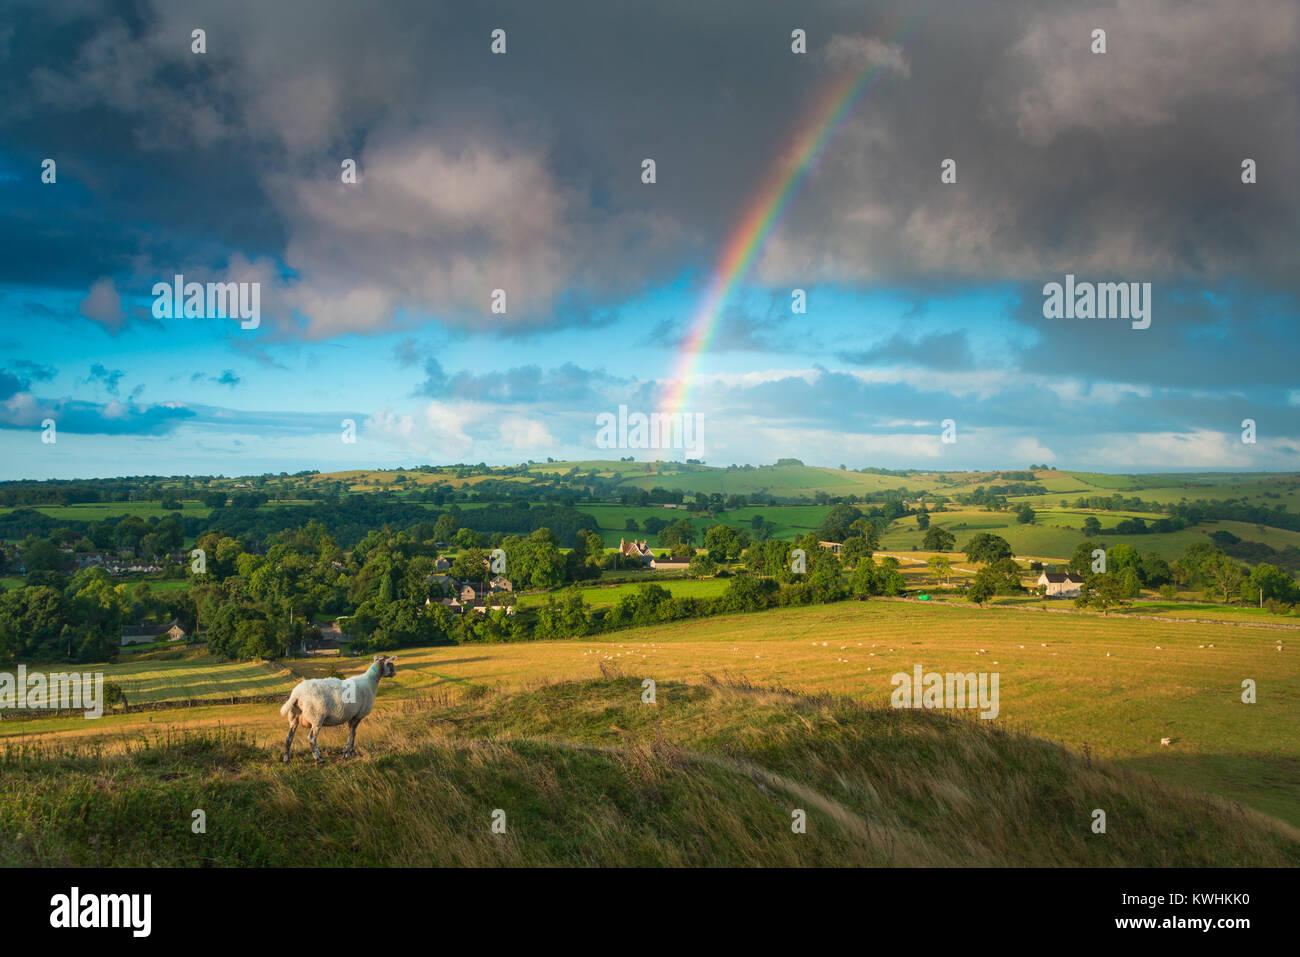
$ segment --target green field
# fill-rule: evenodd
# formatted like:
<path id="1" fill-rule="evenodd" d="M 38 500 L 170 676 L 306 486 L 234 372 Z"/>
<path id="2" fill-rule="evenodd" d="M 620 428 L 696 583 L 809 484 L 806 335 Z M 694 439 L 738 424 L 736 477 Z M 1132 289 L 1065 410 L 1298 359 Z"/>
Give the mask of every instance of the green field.
<path id="1" fill-rule="evenodd" d="M 84 521 L 90 522 L 126 516 L 132 516 L 147 519 L 151 517 L 162 517 L 173 514 L 172 510 L 164 510 L 158 502 L 127 502 L 123 503 L 89 503 L 66 505 L 45 505 L 27 506 L 33 510 L 56 519 Z M 211 510 L 199 502 L 185 501 L 179 514 L 186 517 L 208 517 Z M 14 508 L 0 508 L 0 514 L 6 514 L 15 510 Z"/>
<path id="2" fill-rule="evenodd" d="M 262 662 L 221 662 L 207 655 L 177 650 L 126 656 L 118 663 L 93 666 L 95 671 L 103 671 L 106 680 L 120 685 L 132 705 L 179 699 L 201 699 L 265 694 L 292 687 L 291 675 L 280 665 Z"/>
<path id="3" fill-rule="evenodd" d="M 727 579 L 681 580 L 667 580 L 648 577 L 647 581 L 659 583 L 676 597 L 708 598 L 720 595 L 727 589 Z M 621 597 L 636 593 L 641 583 L 623 583 L 619 584 L 588 586 L 580 589 L 584 602 L 594 607 L 612 607 Z M 547 594 L 519 595 L 518 605 L 522 608 L 546 604 Z"/>

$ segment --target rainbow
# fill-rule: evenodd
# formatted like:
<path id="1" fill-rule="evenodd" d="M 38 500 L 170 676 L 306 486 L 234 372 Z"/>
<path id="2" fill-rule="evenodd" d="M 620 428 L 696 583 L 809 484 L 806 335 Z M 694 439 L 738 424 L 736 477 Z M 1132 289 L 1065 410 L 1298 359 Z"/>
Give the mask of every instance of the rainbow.
<path id="1" fill-rule="evenodd" d="M 661 413 L 684 412 L 700 358 L 708 348 L 724 304 L 745 275 L 790 202 L 804 178 L 880 71 L 879 64 L 835 78 L 819 96 L 806 122 L 797 130 L 791 146 L 773 164 L 731 233 L 714 268 L 703 297 L 689 323 L 669 385 L 660 402 Z M 895 35 L 896 43 L 918 18 L 914 18 Z"/>

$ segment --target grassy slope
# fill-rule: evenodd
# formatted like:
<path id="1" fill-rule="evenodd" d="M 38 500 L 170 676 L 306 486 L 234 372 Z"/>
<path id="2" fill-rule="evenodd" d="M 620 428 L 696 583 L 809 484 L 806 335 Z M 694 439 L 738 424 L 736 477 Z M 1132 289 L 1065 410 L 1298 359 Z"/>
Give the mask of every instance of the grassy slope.
<path id="1" fill-rule="evenodd" d="M 758 683 L 777 683 L 811 693 L 832 692 L 878 706 L 889 701 L 891 675 L 920 663 L 928 671 L 998 671 L 1002 712 L 997 721 L 1105 758 L 1156 770 L 1163 780 L 1192 785 L 1300 825 L 1300 668 L 1291 631 L 1217 624 L 1165 622 L 954 605 L 870 601 L 681 622 L 568 641 L 401 649 L 398 678 L 380 696 L 381 710 L 431 690 L 480 686 L 519 689 L 538 682 L 590 678 L 602 664 L 616 664 L 658 681 L 700 681 L 708 674 L 731 674 Z M 0 734 L 15 748 L 58 732 L 58 741 L 98 738 L 107 742 L 168 724 L 198 729 L 219 724 L 261 735 L 266 743 L 279 734 L 280 720 L 273 705 L 226 705 L 163 713 L 108 715 L 97 721 L 60 718 L 0 722 Z M 349 659 L 313 659 L 293 663 L 302 673 L 321 674 L 334 664 L 351 674 L 363 664 Z M 1258 704 L 1241 703 L 1241 681 L 1249 677 L 1258 683 Z M 1174 739 L 1171 747 L 1160 746 L 1162 736 Z"/>
<path id="2" fill-rule="evenodd" d="M 1086 761 L 1042 740 L 953 716 L 863 706 L 840 698 L 758 690 L 741 683 L 659 684 L 657 704 L 641 704 L 638 679 L 610 677 L 516 692 L 414 699 L 398 712 L 369 719 L 358 760 L 342 761 L 335 746 L 324 768 L 300 758 L 286 769 L 271 750 L 229 732 L 167 737 L 114 754 L 75 753 L 9 758 L 0 788 L 0 865 L 526 865 L 882 865 L 1295 866 L 1300 864 L 1300 833 L 1288 825 L 1100 761 Z M 189 827 L 195 807 L 206 811 L 207 832 L 196 836 Z M 1093 809 L 1107 811 L 1107 834 L 1091 833 Z M 494 810 L 505 811 L 506 834 L 492 834 L 489 824 Z M 791 832 L 793 810 L 807 811 L 807 834 Z"/>

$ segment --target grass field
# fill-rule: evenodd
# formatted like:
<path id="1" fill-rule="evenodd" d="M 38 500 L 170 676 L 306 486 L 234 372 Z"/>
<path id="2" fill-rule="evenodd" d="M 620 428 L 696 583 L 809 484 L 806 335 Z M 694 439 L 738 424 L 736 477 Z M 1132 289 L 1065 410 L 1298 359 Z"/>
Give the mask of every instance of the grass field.
<path id="1" fill-rule="evenodd" d="M 208 655 L 177 649 L 126 657 L 118 663 L 93 666 L 95 670 L 104 672 L 105 680 L 119 684 L 132 705 L 179 699 L 198 699 L 265 694 L 292 686 L 292 676 L 282 665 L 260 662 L 222 662 Z"/>
<path id="2" fill-rule="evenodd" d="M 159 502 L 126 502 L 122 503 L 88 503 L 68 505 L 45 505 L 29 506 L 33 510 L 56 519 L 84 521 L 102 521 L 108 518 L 119 518 L 125 516 L 133 516 L 142 518 L 161 517 L 172 514 L 173 510 L 163 509 Z M 179 514 L 186 517 L 208 517 L 211 510 L 199 502 L 185 501 Z M 0 515 L 12 512 L 14 508 L 0 508 Z"/>
<path id="3" fill-rule="evenodd" d="M 0 866 L 631 866 L 1295 866 L 1300 863 L 1300 832 L 1289 825 L 1106 762 L 1085 760 L 1037 738 L 948 715 L 867 707 L 847 700 L 756 689 L 739 680 L 687 685 L 664 680 L 653 705 L 642 703 L 638 678 L 607 676 L 580 682 L 537 685 L 522 693 L 426 694 L 374 715 L 363 726 L 360 758 L 344 761 L 328 743 L 329 764 L 318 768 L 302 758 L 285 768 L 257 735 L 219 728 L 187 735 L 167 730 L 122 741 L 115 748 L 48 747 L 4 754 L 0 794 Z M 210 827 L 198 836 L 188 827 L 192 808 L 204 808 Z M 1091 833 L 1092 811 L 1107 811 L 1107 834 Z M 790 827 L 800 813 L 806 815 L 806 834 Z"/>
<path id="4" fill-rule="evenodd" d="M 876 707 L 889 702 L 890 676 L 920 663 L 926 671 L 997 671 L 1000 676 L 1000 726 L 1014 728 L 1149 773 L 1170 784 L 1194 786 L 1300 826 L 1300 665 L 1290 633 L 1222 624 L 1195 624 L 890 601 L 870 601 L 681 622 L 568 641 L 410 649 L 398 651 L 399 677 L 381 692 L 379 709 L 401 708 L 403 701 L 425 692 L 482 688 L 526 689 L 544 681 L 590 679 L 611 663 L 638 678 L 699 683 L 712 674 L 818 694 L 830 691 Z M 10 742 L 42 740 L 115 739 L 165 725 L 191 729 L 224 727 L 246 731 L 267 748 L 282 734 L 279 715 L 269 705 L 223 705 L 162 714 L 113 714 L 93 722 L 72 718 L 3 722 L 0 732 Z M 132 663 L 116 666 L 115 679 L 135 677 L 145 687 L 197 696 L 206 680 L 223 682 L 212 694 L 286 688 L 292 683 L 253 667 L 198 661 L 187 676 L 185 663 Z M 292 662 L 302 674 L 321 674 L 336 664 L 346 672 L 365 663 L 331 658 Z M 1241 703 L 1241 685 L 1248 677 L 1258 685 L 1258 704 Z"/>
<path id="5" fill-rule="evenodd" d="M 657 580 L 651 578 L 647 581 L 660 584 L 677 597 L 692 597 L 697 598 L 716 597 L 725 591 L 728 583 L 726 579 L 680 580 Z M 636 593 L 641 583 L 622 583 L 620 584 L 589 586 L 580 589 L 584 601 L 594 607 L 614 606 L 622 596 Z M 521 608 L 545 604 L 548 596 L 544 594 L 519 595 L 518 603 Z"/>

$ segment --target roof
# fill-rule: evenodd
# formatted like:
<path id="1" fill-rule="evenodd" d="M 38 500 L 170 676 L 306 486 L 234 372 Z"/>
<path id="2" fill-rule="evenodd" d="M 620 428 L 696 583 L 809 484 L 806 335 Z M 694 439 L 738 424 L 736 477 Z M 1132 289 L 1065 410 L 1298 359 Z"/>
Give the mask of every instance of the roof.
<path id="1" fill-rule="evenodd" d="M 1042 572 L 1048 583 L 1077 583 L 1081 584 L 1085 581 L 1082 577 L 1072 573 L 1056 573 Z"/>

